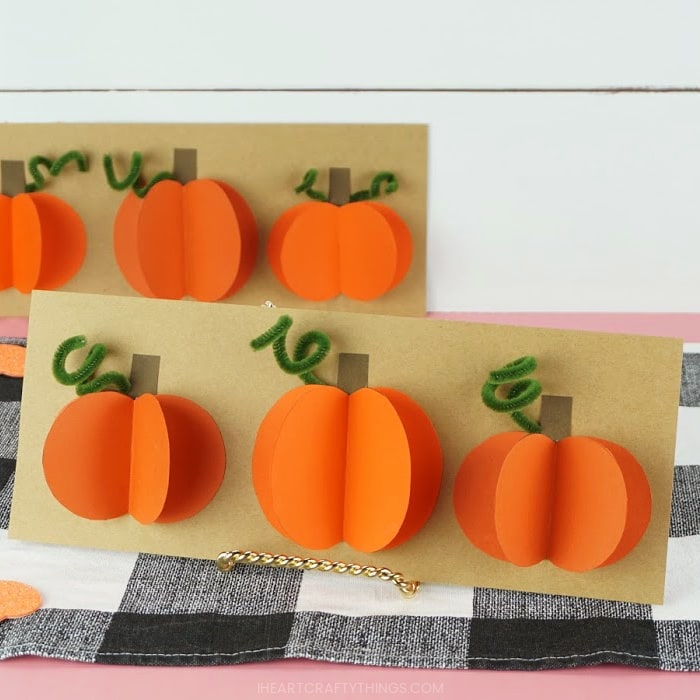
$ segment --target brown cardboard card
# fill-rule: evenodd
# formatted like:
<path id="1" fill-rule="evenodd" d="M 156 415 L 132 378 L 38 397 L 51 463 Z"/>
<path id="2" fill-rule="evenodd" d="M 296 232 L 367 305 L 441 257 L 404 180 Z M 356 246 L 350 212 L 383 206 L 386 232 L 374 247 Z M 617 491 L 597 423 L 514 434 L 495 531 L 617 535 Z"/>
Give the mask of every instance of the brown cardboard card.
<path id="1" fill-rule="evenodd" d="M 116 173 L 121 179 L 128 171 L 131 154 L 136 150 L 143 154 L 142 172 L 146 181 L 160 171 L 174 171 L 178 177 L 192 177 L 192 163 L 173 158 L 176 149 L 180 155 L 196 150 L 196 175 L 231 184 L 247 202 L 257 222 L 258 240 L 257 258 L 246 263 L 255 266 L 243 286 L 219 303 L 259 304 L 268 299 L 281 306 L 423 316 L 426 309 L 426 247 L 427 127 L 423 125 L 185 124 L 0 124 L 0 159 L 4 164 L 0 192 L 18 194 L 17 170 L 8 166 L 25 164 L 37 153 L 53 159 L 75 148 L 87 156 L 89 171 L 79 172 L 75 163 L 69 163 L 57 177 L 46 176 L 46 186 L 39 193 L 58 197 L 78 215 L 84 225 L 83 244 L 78 233 L 51 251 L 51 280 L 62 282 L 59 286 L 40 283 L 39 288 L 91 293 L 139 296 L 136 277 L 127 282 L 116 259 L 114 239 L 115 217 L 127 195 L 108 186 L 102 163 L 103 154 L 112 154 Z M 318 168 L 318 178 L 312 189 L 328 194 L 331 167 L 351 169 L 351 191 L 365 190 L 379 171 L 394 172 L 400 187 L 389 196 L 379 196 L 376 203 L 390 207 L 403 219 L 411 233 L 413 254 L 407 273 L 396 286 L 372 301 L 359 301 L 342 294 L 324 301 L 311 302 L 293 293 L 279 281 L 268 262 L 267 243 L 274 223 L 288 209 L 311 199 L 294 191 L 308 169 Z M 29 295 L 10 286 L 0 290 L 0 315 L 28 315 Z M 158 241 L 149 228 L 149 259 L 157 270 L 169 269 L 168 256 L 177 246 L 168 238 Z M 361 258 L 372 261 L 388 260 L 376 246 Z M 29 247 L 23 267 L 26 278 L 35 268 L 27 262 L 37 251 Z M 0 287 L 5 285 L 8 272 L 0 263 Z M 74 213 L 59 208 L 62 218 L 74 222 Z M 210 276 L 199 263 L 192 269 L 201 269 L 203 285 Z M 312 259 L 306 246 L 302 260 Z M 215 250 L 229 250 L 217 242 Z M 156 217 L 164 231 L 163 217 Z M 0 248 L 5 244 L 0 230 Z M 48 273 L 42 266 L 41 279 Z"/>
<path id="2" fill-rule="evenodd" d="M 322 311 L 293 310 L 288 342 L 289 351 L 303 334 L 315 328 L 329 334 L 331 351 L 315 371 L 323 380 L 335 383 L 340 353 L 368 355 L 369 386 L 391 387 L 410 396 L 431 419 L 442 448 L 445 467 L 434 512 L 419 532 L 399 546 L 366 554 L 343 543 L 321 550 L 301 547 L 279 533 L 263 514 L 253 486 L 251 465 L 258 428 L 281 396 L 302 385 L 297 377 L 280 371 L 269 347 L 253 352 L 249 342 L 277 322 L 281 309 L 35 291 L 31 310 L 17 469 L 10 536 L 34 541 L 215 559 L 220 551 L 235 549 L 304 555 L 385 566 L 426 582 L 473 585 L 654 603 L 662 602 L 672 483 L 682 343 L 675 339 L 515 327 Z M 540 362 L 535 374 L 547 394 L 573 397 L 572 432 L 612 441 L 629 450 L 644 468 L 652 493 L 651 521 L 636 547 L 617 563 L 576 574 L 554 566 L 550 561 L 523 567 L 491 557 L 475 547 L 462 533 L 453 509 L 454 479 L 466 454 L 491 436 L 516 429 L 507 415 L 490 412 L 481 401 L 481 388 L 490 371 L 521 355 L 534 355 Z M 99 371 L 118 370 L 128 373 L 133 354 L 160 356 L 156 369 L 159 392 L 187 397 L 206 409 L 219 425 L 226 448 L 226 470 L 222 485 L 211 502 L 193 517 L 169 524 L 142 525 L 129 516 L 93 521 L 74 515 L 53 497 L 44 478 L 42 448 L 55 418 L 75 396 L 72 388 L 57 384 L 51 373 L 53 352 L 65 338 L 84 333 L 90 343 L 103 342 L 110 351 Z M 302 426 L 314 439 L 325 440 L 325 434 L 311 418 Z M 391 483 L 379 496 L 379 510 L 393 498 Z M 301 494 L 298 504 L 307 509 L 319 502 Z M 349 364 L 354 375 L 367 371 L 363 361 Z M 537 418 L 540 400 L 522 410 Z M 291 482 L 289 504 L 297 486 Z"/>

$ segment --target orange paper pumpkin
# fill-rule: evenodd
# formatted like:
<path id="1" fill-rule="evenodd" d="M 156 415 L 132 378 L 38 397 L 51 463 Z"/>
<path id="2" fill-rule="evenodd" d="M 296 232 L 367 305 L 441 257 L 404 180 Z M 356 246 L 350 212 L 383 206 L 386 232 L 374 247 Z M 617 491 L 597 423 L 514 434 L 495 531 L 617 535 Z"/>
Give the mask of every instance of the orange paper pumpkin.
<path id="1" fill-rule="evenodd" d="M 412 239 L 408 227 L 399 215 L 388 206 L 371 201 L 359 201 L 346 203 L 314 201 L 297 205 L 284 212 L 273 226 L 269 236 L 267 252 L 271 268 L 281 283 L 296 295 L 311 301 L 324 301 L 342 294 L 352 299 L 366 301 L 378 298 L 398 285 L 408 272 L 412 257 Z"/>
<path id="2" fill-rule="evenodd" d="M 333 386 L 308 385 L 297 388 L 284 395 L 267 414 L 258 431 L 253 454 L 253 482 L 260 505 L 271 524 L 284 536 L 309 549 L 325 549 L 344 541 L 357 550 L 372 552 L 401 544 L 414 535 L 423 525 L 431 513 L 439 491 L 442 467 L 441 449 L 432 423 L 419 406 L 405 394 L 389 388 L 363 388 L 349 394 Z"/>
<path id="3" fill-rule="evenodd" d="M 167 523 L 188 518 L 203 509 L 214 496 L 222 482 L 225 469 L 225 449 L 221 434 L 213 418 L 198 404 L 180 396 L 144 394 L 135 399 L 118 392 L 107 391 L 85 395 L 73 401 L 62 410 L 51 427 L 44 446 L 43 464 L 46 481 L 55 498 L 74 514 L 88 519 L 103 520 L 130 514 L 141 523 Z"/>
<path id="4" fill-rule="evenodd" d="M 629 553 L 645 533 L 651 514 L 651 492 L 644 470 L 629 451 L 616 444 L 599 438 L 578 436 L 568 437 L 556 442 L 544 435 L 513 431 L 496 435 L 481 443 L 466 456 L 459 470 L 454 487 L 454 506 L 457 519 L 463 532 L 476 547 L 493 557 L 522 566 L 530 566 L 548 558 L 555 566 L 569 571 L 581 572 L 614 563 Z"/>
<path id="5" fill-rule="evenodd" d="M 40 192 L 28 193 L 20 192 L 11 196 L 3 183 L 3 192 L 0 196 L 0 290 L 13 287 L 24 294 L 36 289 L 55 289 L 67 283 L 80 269 L 86 254 L 86 235 L 84 226 L 79 216 L 72 207 L 58 197 Z M 12 171 L 15 163 L 4 161 L 3 176 Z M 22 170 L 17 177 L 23 183 L 23 163 L 16 162 Z"/>
<path id="6" fill-rule="evenodd" d="M 253 214 L 244 198 L 231 185 L 212 179 L 191 179 L 184 184 L 173 180 L 164 180 L 154 185 L 142 199 L 130 192 L 118 210 L 114 224 L 114 251 L 117 262 L 125 278 L 133 288 L 144 296 L 172 299 L 179 299 L 186 295 L 201 301 L 217 301 L 230 296 L 240 289 L 252 273 L 257 257 L 257 228 Z"/>

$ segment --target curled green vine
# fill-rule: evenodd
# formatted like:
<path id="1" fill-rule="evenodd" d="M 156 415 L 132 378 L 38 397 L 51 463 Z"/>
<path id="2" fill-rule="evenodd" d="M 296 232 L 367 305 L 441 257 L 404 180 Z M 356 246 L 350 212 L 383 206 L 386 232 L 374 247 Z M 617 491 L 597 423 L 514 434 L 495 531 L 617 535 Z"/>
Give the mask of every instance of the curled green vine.
<path id="1" fill-rule="evenodd" d="M 128 172 L 121 180 L 116 177 L 113 158 L 109 153 L 103 155 L 103 166 L 108 184 L 113 190 L 122 191 L 131 188 L 138 198 L 144 198 L 155 184 L 164 180 L 176 180 L 175 176 L 172 172 L 166 171 L 160 171 L 144 184 L 142 180 L 141 173 L 143 162 L 143 155 L 138 151 L 133 151 Z"/>
<path id="2" fill-rule="evenodd" d="M 383 195 L 390 195 L 398 189 L 398 180 L 395 174 L 389 171 L 380 171 L 372 180 L 368 189 L 358 191 L 350 195 L 349 202 L 365 201 L 378 198 Z M 307 171 L 304 175 L 302 181 L 294 190 L 298 194 L 304 193 L 310 198 L 316 201 L 329 202 L 329 197 L 325 194 L 313 188 L 318 176 L 318 170 L 313 168 Z M 384 185 L 384 190 L 382 194 L 382 185 Z"/>
<path id="3" fill-rule="evenodd" d="M 542 429 L 540 423 L 528 417 L 522 410 L 536 400 L 542 392 L 542 384 L 535 378 L 525 378 L 537 368 L 537 360 L 531 356 L 524 356 L 489 373 L 489 377 L 482 387 L 481 396 L 485 405 L 496 412 L 508 413 L 518 426 L 529 433 L 540 433 Z M 500 386 L 511 384 L 504 400 L 495 395 Z"/>
<path id="4" fill-rule="evenodd" d="M 53 357 L 52 366 L 53 375 L 60 384 L 71 386 L 75 386 L 76 392 L 79 396 L 104 390 L 110 387 L 121 393 L 127 394 L 131 387 L 129 380 L 121 373 L 114 371 L 107 372 L 97 376 L 93 376 L 104 359 L 107 353 L 106 347 L 99 343 L 92 346 L 80 367 L 72 373 L 66 369 L 66 361 L 69 353 L 86 346 L 87 340 L 85 336 L 79 335 L 64 340 L 58 347 Z"/>
<path id="5" fill-rule="evenodd" d="M 319 384 L 324 385 L 328 384 L 313 373 L 313 369 L 319 365 L 329 353 L 331 345 L 329 337 L 321 331 L 313 330 L 302 335 L 296 343 L 291 359 L 286 348 L 287 334 L 293 322 L 290 316 L 282 315 L 274 325 L 259 336 L 253 339 L 250 344 L 254 350 L 259 350 L 271 345 L 277 363 L 282 370 L 289 374 L 298 375 L 305 384 Z M 309 350 L 315 346 L 315 350 L 309 354 Z"/>
<path id="6" fill-rule="evenodd" d="M 44 167 L 50 176 L 58 176 L 66 165 L 72 162 L 76 162 L 79 172 L 87 172 L 89 168 L 87 157 L 81 152 L 77 150 L 71 150 L 54 160 L 42 155 L 35 155 L 29 160 L 27 168 L 33 180 L 25 185 L 25 192 L 29 193 L 36 192 L 43 188 L 46 183 L 46 178 L 40 169 Z"/>
<path id="7" fill-rule="evenodd" d="M 314 185 L 318 175 L 318 170 L 313 168 L 307 171 L 304 175 L 302 181 L 294 190 L 296 194 L 306 193 L 308 197 L 317 201 L 328 202 L 328 196 L 317 190 L 313 189 L 313 185 Z"/>

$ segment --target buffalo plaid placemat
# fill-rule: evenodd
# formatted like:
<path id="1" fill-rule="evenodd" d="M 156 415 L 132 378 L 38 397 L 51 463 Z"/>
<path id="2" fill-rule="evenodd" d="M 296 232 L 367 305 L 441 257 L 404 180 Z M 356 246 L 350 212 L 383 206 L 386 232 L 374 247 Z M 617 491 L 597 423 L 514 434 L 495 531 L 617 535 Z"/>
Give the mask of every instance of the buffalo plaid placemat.
<path id="1" fill-rule="evenodd" d="M 0 579 L 19 579 L 41 590 L 45 607 L 30 617 L 0 622 L 0 658 L 29 655 L 114 664 L 165 665 L 229 664 L 280 658 L 304 658 L 363 664 L 442 668 L 541 669 L 590 665 L 609 662 L 672 670 L 700 670 L 700 346 L 687 345 L 683 363 L 665 605 L 655 606 L 475 588 L 424 585 L 416 599 L 404 600 L 391 585 L 379 581 L 240 565 L 229 573 L 219 573 L 211 561 L 68 548 L 19 542 L 7 538 L 17 443 L 22 380 L 0 377 Z"/>

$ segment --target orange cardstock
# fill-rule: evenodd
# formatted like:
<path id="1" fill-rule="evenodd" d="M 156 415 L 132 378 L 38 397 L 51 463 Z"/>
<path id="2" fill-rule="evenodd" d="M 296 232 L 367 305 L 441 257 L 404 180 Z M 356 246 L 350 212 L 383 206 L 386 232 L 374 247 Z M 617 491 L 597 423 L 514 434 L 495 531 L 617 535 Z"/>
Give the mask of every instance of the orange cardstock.
<path id="1" fill-rule="evenodd" d="M 326 332 L 332 341 L 331 352 L 314 373 L 335 384 L 341 352 L 369 356 L 368 389 L 348 393 L 327 387 L 303 386 L 298 379 L 279 370 L 270 347 L 253 352 L 249 342 L 274 325 L 283 311 L 260 307 L 35 291 L 32 298 L 16 478 L 9 536 L 37 541 L 215 559 L 219 552 L 236 548 L 385 566 L 417 580 L 657 603 L 663 599 L 683 344 L 675 339 L 489 325 L 326 311 L 293 310 L 287 348 L 312 328 Z M 54 351 L 64 339 L 80 333 L 110 349 L 100 371 L 128 371 L 132 354 L 160 355 L 159 392 L 186 397 L 207 409 L 222 433 L 227 464 L 222 484 L 208 505 L 188 519 L 143 525 L 130 516 L 95 521 L 77 516 L 55 498 L 45 479 L 42 455 L 53 425 L 73 399 L 70 388 L 57 384 L 50 371 Z M 569 457 L 565 439 L 556 447 L 560 461 L 573 463 L 569 484 L 552 480 L 551 443 L 532 443 L 518 435 L 515 447 L 500 444 L 511 420 L 484 407 L 480 388 L 491 370 L 525 354 L 538 358 L 536 375 L 547 394 L 573 397 L 572 436 L 595 436 L 594 449 L 605 472 L 594 479 L 582 467 L 582 450 Z M 479 535 L 509 555 L 517 551 L 520 565 L 488 554 L 466 537 L 455 513 L 454 500 L 462 462 L 478 446 L 495 439 L 499 447 L 488 451 L 487 472 L 472 476 Z M 161 477 L 138 471 L 133 458 L 119 475 L 140 493 L 132 497 L 122 485 L 122 511 L 135 508 L 150 521 L 163 500 Z M 640 542 L 633 546 L 644 515 L 628 517 L 644 499 L 630 461 L 608 443 L 621 446 L 641 465 L 651 492 L 651 516 Z M 605 508 L 591 525 L 592 497 L 581 496 L 582 490 L 601 487 L 608 493 Z M 83 455 L 108 438 L 103 428 L 94 427 L 84 446 L 68 443 L 65 449 Z M 624 550 L 630 552 L 615 562 L 579 573 L 553 565 L 553 557 L 575 569 L 613 559 Z M 137 445 L 138 459 L 159 464 L 160 448 Z M 433 467 L 438 449 L 442 452 L 442 475 L 434 507 L 431 493 L 437 486 Z M 571 545 L 583 528 L 589 527 L 595 544 Z M 545 537 L 548 513 L 557 519 L 553 537 Z M 525 410 L 536 419 L 540 399 Z M 172 449 L 187 458 L 187 444 Z M 639 382 L 639 367 L 652 369 Z M 71 462 L 65 480 L 80 463 Z M 428 418 L 438 442 L 429 435 Z"/>

